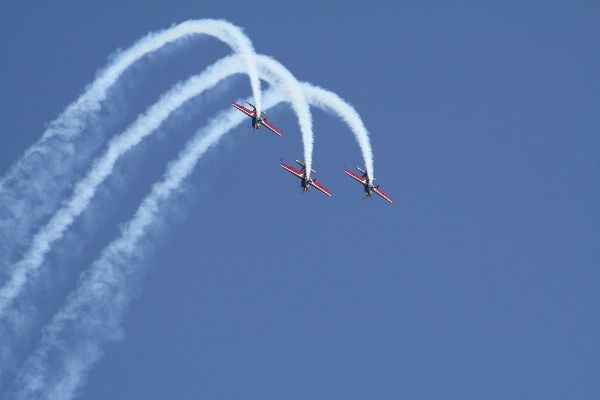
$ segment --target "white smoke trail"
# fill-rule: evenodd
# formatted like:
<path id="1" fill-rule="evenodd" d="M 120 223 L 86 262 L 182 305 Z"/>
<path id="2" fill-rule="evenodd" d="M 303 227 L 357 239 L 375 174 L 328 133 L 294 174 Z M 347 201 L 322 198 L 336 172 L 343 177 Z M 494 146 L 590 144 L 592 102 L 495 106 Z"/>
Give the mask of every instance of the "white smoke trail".
<path id="1" fill-rule="evenodd" d="M 244 71 L 236 56 L 231 56 L 220 61 L 207 69 L 202 75 L 191 78 L 186 84 L 176 86 L 157 103 L 151 107 L 147 113 L 139 118 L 126 132 L 112 140 L 104 156 L 96 161 L 89 175 L 77 184 L 72 197 L 69 202 L 54 215 L 48 224 L 39 231 L 24 258 L 14 266 L 9 282 L 0 289 L 0 315 L 21 291 L 26 282 L 27 275 L 40 266 L 52 243 L 61 238 L 73 221 L 89 204 L 99 185 L 111 173 L 118 158 L 157 128 L 168 115 L 190 98 L 200 93 L 230 75 Z M 261 75 L 271 86 L 275 86 L 291 104 L 297 115 L 302 133 L 307 171 L 311 169 L 313 141 L 311 114 L 303 94 L 308 94 L 311 103 L 333 112 L 347 122 L 355 134 L 364 156 L 367 170 L 372 178 L 372 156 L 367 132 L 355 110 L 336 95 L 321 88 L 317 88 L 305 83 L 300 85 L 290 72 L 278 62 L 269 57 L 261 55 L 253 55 L 252 63 L 260 68 Z"/>
<path id="2" fill-rule="evenodd" d="M 298 117 L 302 134 L 307 175 L 309 175 L 312 162 L 313 142 L 312 119 L 308 105 L 316 106 L 339 117 L 348 125 L 354 134 L 362 153 L 366 169 L 372 179 L 373 175 L 373 156 L 369 138 L 369 134 L 356 110 L 336 94 L 325 89 L 317 87 L 305 82 L 298 82 L 294 76 L 282 65 L 277 61 L 267 56 L 255 54 L 255 62 L 259 69 L 261 78 L 266 80 L 272 85 L 276 85 L 287 98 L 292 100 L 292 106 Z"/>
<path id="3" fill-rule="evenodd" d="M 100 260 L 94 263 L 91 269 L 83 275 L 77 294 L 70 295 L 66 308 L 54 318 L 52 324 L 44 330 L 44 337 L 36 352 L 27 363 L 19 376 L 20 398 L 27 398 L 33 394 L 42 392 L 49 398 L 73 394 L 82 383 L 82 379 L 91 366 L 101 355 L 102 344 L 114 337 L 114 332 L 118 332 L 123 310 L 132 295 L 116 294 L 112 285 L 117 285 L 119 290 L 126 291 L 128 274 L 133 267 L 126 265 L 132 258 L 137 259 L 141 257 L 141 251 L 137 246 L 159 211 L 159 202 L 167 199 L 169 195 L 190 172 L 199 157 L 229 129 L 244 119 L 244 115 L 232 110 L 228 116 L 218 118 L 208 130 L 214 133 L 200 140 L 198 135 L 182 154 L 179 160 L 169 166 L 165 181 L 154 186 L 152 194 L 142 204 L 133 220 L 127 225 L 122 236 L 104 250 Z M 353 108 L 334 94 L 320 88 L 314 88 L 307 84 L 302 84 L 302 89 L 316 105 L 338 115 L 348 123 L 355 134 L 364 154 L 371 154 L 366 130 Z M 255 60 L 266 80 L 280 89 L 282 93 L 297 100 L 304 96 L 297 93 L 299 85 L 290 73 L 273 59 L 257 55 Z M 49 367 L 50 353 L 62 360 L 57 369 Z M 69 329 L 76 331 L 67 334 L 78 343 L 67 343 L 59 336 Z M 299 115 L 303 105 L 295 107 L 292 102 L 294 109 Z M 195 152 L 199 154 L 194 161 L 190 155 Z M 364 161 L 369 166 L 368 158 Z M 181 163 L 184 158 L 189 161 Z"/>
<path id="4" fill-rule="evenodd" d="M 71 198 L 34 237 L 32 244 L 23 259 L 12 267 L 12 272 L 8 281 L 0 290 L 0 316 L 22 290 L 28 275 L 42 264 L 45 254 L 51 249 L 51 244 L 62 237 L 65 231 L 73 221 L 89 204 L 98 187 L 113 170 L 118 158 L 155 130 L 172 112 L 181 106 L 184 102 L 210 88 L 226 77 L 244 71 L 244 66 L 236 54 L 225 58 L 212 65 L 203 73 L 193 77 L 183 84 L 178 84 L 142 115 L 122 134 L 112 139 L 105 154 L 95 161 L 88 175 L 77 184 Z"/>
<path id="5" fill-rule="evenodd" d="M 0 316 L 22 290 L 27 280 L 27 276 L 42 264 L 45 256 L 55 241 L 60 239 L 76 217 L 88 206 L 98 186 L 111 173 L 118 158 L 138 143 L 160 125 L 169 114 L 188 100 L 230 75 L 244 71 L 244 65 L 239 61 L 241 56 L 231 56 L 216 63 L 199 76 L 190 78 L 187 83 L 175 87 L 153 106 L 121 135 L 113 139 L 110 143 L 109 148 L 103 156 L 94 162 L 92 169 L 86 178 L 77 183 L 72 197 L 34 237 L 32 244 L 23 259 L 13 266 L 9 279 L 0 290 Z M 287 69 L 270 57 L 254 55 L 250 60 L 256 71 L 256 63 L 260 64 L 264 77 L 272 86 L 276 86 L 291 104 L 298 117 L 303 137 L 305 158 L 308 172 L 310 170 L 312 155 L 312 120 L 309 108 L 300 85 Z"/>
<path id="6" fill-rule="evenodd" d="M 293 109 L 297 115 L 302 135 L 304 158 L 307 176 L 310 176 L 312 161 L 313 143 L 312 116 L 302 87 L 290 71 L 277 61 L 267 56 L 255 54 L 254 60 L 259 69 L 261 78 L 267 81 L 272 86 L 276 86 L 284 96 L 284 97 L 290 101 Z"/>
<path id="7" fill-rule="evenodd" d="M 39 141 L 28 149 L 20 160 L 15 163 L 0 182 L 0 251 L 0 262 L 4 263 L 9 261 L 9 252 L 15 245 L 24 243 L 33 225 L 52 212 L 63 192 L 60 188 L 67 189 L 71 177 L 68 173 L 73 166 L 86 162 L 87 156 L 74 161 L 78 155 L 71 140 L 81 132 L 89 122 L 90 118 L 100 110 L 100 103 L 106 99 L 108 91 L 129 67 L 146 55 L 160 49 L 165 45 L 191 35 L 200 34 L 210 35 L 226 43 L 244 59 L 251 84 L 254 100 L 257 106 L 261 108 L 260 82 L 256 68 L 251 59 L 254 52 L 252 44 L 240 28 L 226 21 L 206 19 L 187 21 L 168 29 L 147 35 L 127 50 L 119 54 L 97 77 L 90 87 L 51 124 Z"/>
<path id="8" fill-rule="evenodd" d="M 304 81 L 301 85 L 306 98 L 309 103 L 334 114 L 346 122 L 354 134 L 361 150 L 365 164 L 366 170 L 372 181 L 374 177 L 373 160 L 373 156 L 368 133 L 360 117 L 354 108 L 343 100 L 336 94 L 319 87 L 316 87 Z"/>
<path id="9" fill-rule="evenodd" d="M 99 103 L 106 98 L 107 91 L 121 76 L 125 70 L 144 56 L 161 48 L 167 44 L 194 34 L 203 34 L 212 36 L 229 45 L 233 51 L 239 54 L 243 59 L 250 78 L 254 100 L 258 106 L 261 102 L 260 82 L 258 74 L 252 58 L 255 53 L 251 42 L 239 27 L 223 20 L 203 19 L 205 20 L 189 20 L 165 30 L 149 34 L 140 40 L 132 47 L 118 56 L 100 75 L 86 92 L 71 106 L 67 110 L 76 108 L 85 109 L 93 111 L 99 109 Z M 57 131 L 50 129 L 42 137 L 49 137 L 56 134 L 67 135 L 73 135 L 78 131 Z"/>
<path id="10" fill-rule="evenodd" d="M 226 133 L 247 118 L 236 110 L 230 110 L 219 115 L 205 128 L 197 132 L 175 162 L 170 163 L 162 181 L 153 185 L 151 192 L 142 202 L 131 221 L 126 224 L 120 237 L 112 242 L 102 251 L 101 255 L 81 277 L 76 291 L 70 295 L 65 306 L 44 329 L 40 344 L 23 368 L 17 379 L 16 399 L 40 398 L 49 399 L 71 399 L 83 384 L 87 373 L 91 367 L 102 355 L 102 347 L 106 342 L 118 339 L 121 334 L 120 325 L 125 309 L 135 293 L 132 277 L 140 273 L 140 261 L 143 257 L 140 243 L 148 230 L 157 219 L 161 205 L 166 203 L 184 180 L 192 172 L 200 157 Z M 270 107 L 281 101 L 273 90 L 269 90 L 265 96 L 265 104 Z M 51 359 L 59 360 L 58 365 L 49 366 Z"/>

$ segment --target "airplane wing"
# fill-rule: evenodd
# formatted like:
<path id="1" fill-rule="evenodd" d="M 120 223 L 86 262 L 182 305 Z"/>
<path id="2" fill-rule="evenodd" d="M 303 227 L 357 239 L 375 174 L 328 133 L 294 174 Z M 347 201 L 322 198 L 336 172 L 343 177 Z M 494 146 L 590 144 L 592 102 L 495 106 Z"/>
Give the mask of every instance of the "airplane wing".
<path id="1" fill-rule="evenodd" d="M 310 185 L 311 185 L 329 196 L 331 196 L 331 192 L 324 187 L 324 186 L 317 182 L 314 178 L 310 178 Z"/>
<path id="2" fill-rule="evenodd" d="M 345 173 L 346 173 L 364 185 L 366 184 L 366 178 L 363 177 L 353 172 L 346 169 L 345 168 Z"/>
<path id="3" fill-rule="evenodd" d="M 267 118 L 262 118 L 261 123 L 262 124 L 272 131 L 280 136 L 283 134 L 276 128 L 265 119 Z"/>
<path id="4" fill-rule="evenodd" d="M 297 177 L 301 179 L 303 178 L 303 172 L 297 169 L 282 162 L 281 163 L 281 167 L 285 169 L 296 176 Z"/>
<path id="5" fill-rule="evenodd" d="M 233 106 L 243 112 L 250 117 L 253 117 L 254 112 L 250 110 L 241 105 L 238 104 L 234 102 L 232 102 L 232 106 Z"/>
<path id="6" fill-rule="evenodd" d="M 373 191 L 391 203 L 392 201 L 391 197 L 390 197 L 385 193 L 378 188 L 379 187 L 374 186 L 372 189 Z"/>

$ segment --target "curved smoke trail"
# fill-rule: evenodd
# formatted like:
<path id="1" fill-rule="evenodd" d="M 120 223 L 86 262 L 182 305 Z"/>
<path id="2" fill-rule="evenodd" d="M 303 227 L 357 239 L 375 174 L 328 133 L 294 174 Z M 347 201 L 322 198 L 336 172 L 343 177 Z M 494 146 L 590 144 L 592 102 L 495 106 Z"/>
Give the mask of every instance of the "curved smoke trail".
<path id="1" fill-rule="evenodd" d="M 307 176 L 310 176 L 312 161 L 313 143 L 312 118 L 309 107 L 302 87 L 293 75 L 281 64 L 270 57 L 262 55 L 255 54 L 254 57 L 255 64 L 259 67 L 262 78 L 269 82 L 271 86 L 275 85 L 285 97 L 291 100 L 292 107 L 298 117 L 300 127 L 302 135 L 304 156 L 304 161 L 306 165 L 306 169 Z"/>
<path id="2" fill-rule="evenodd" d="M 336 94 L 319 87 L 303 82 L 301 85 L 304 93 L 309 103 L 316 106 L 337 116 L 345 122 L 353 132 L 361 150 L 366 169 L 370 178 L 374 179 L 373 156 L 369 138 L 369 134 L 356 110 L 351 105 L 347 103 Z"/>
<path id="3" fill-rule="evenodd" d="M 215 85 L 219 81 L 233 74 L 244 72 L 238 56 L 230 56 L 212 65 L 202 74 L 191 78 L 184 84 L 177 85 L 123 133 L 112 140 L 104 156 L 96 160 L 88 176 L 78 183 L 71 198 L 34 237 L 32 244 L 23 259 L 13 266 L 13 271 L 8 282 L 0 290 L 0 317 L 6 308 L 20 292 L 25 284 L 28 274 L 40 267 L 52 243 L 60 239 L 76 217 L 88 206 L 99 185 L 111 173 L 118 158 L 150 134 L 177 108 L 192 97 Z M 355 110 L 332 92 L 304 83 L 300 84 L 286 68 L 272 58 L 261 55 L 254 55 L 252 61 L 259 67 L 262 78 L 277 88 L 291 104 L 298 117 L 303 137 L 305 161 L 309 170 L 311 165 L 313 143 L 312 120 L 305 95 L 310 99 L 310 103 L 336 114 L 346 122 L 354 132 L 363 154 L 367 168 L 372 178 L 372 156 L 367 132 Z"/>
<path id="4" fill-rule="evenodd" d="M 40 140 L 29 148 L 0 181 L 0 263 L 4 264 L 9 262 L 12 248 L 27 242 L 26 237 L 37 222 L 51 213 L 66 189 L 72 177 L 69 173 L 74 167 L 87 162 L 87 157 L 77 158 L 80 154 L 70 140 L 81 132 L 101 108 L 100 103 L 106 99 L 108 91 L 131 65 L 150 53 L 161 49 L 164 45 L 194 34 L 203 34 L 212 36 L 229 45 L 244 61 L 250 79 L 254 100 L 257 106 L 261 106 L 260 82 L 256 68 L 251 59 L 254 51 L 251 41 L 240 28 L 226 21 L 206 19 L 187 21 L 165 30 L 150 34 L 140 40 L 130 48 L 122 52 L 100 72 L 90 87 L 55 120 L 50 125 Z"/>
<path id="5" fill-rule="evenodd" d="M 97 188 L 112 171 L 118 158 L 154 131 L 171 113 L 185 102 L 229 76 L 238 73 L 245 72 L 245 63 L 240 62 L 242 57 L 235 55 L 221 60 L 211 66 L 203 73 L 189 79 L 186 83 L 177 85 L 164 96 L 122 134 L 111 140 L 108 150 L 94 162 L 91 170 L 87 176 L 76 184 L 72 197 L 34 237 L 31 245 L 22 260 L 12 266 L 9 278 L 0 290 L 0 318 L 5 310 L 20 293 L 27 281 L 27 276 L 40 267 L 44 260 L 44 256 L 50 251 L 51 244 L 60 239 L 76 217 L 88 206 Z M 312 118 L 301 87 L 294 77 L 280 64 L 270 58 L 253 56 L 251 60 L 253 65 L 258 61 L 268 73 L 264 78 L 273 86 L 277 86 L 296 112 L 303 136 L 305 154 L 310 162 L 312 153 Z"/>
<path id="6" fill-rule="evenodd" d="M 208 149 L 216 144 L 223 135 L 244 120 L 245 116 L 233 109 L 217 116 L 207 127 L 197 132 L 176 161 L 169 164 L 163 181 L 154 185 L 150 194 L 143 200 L 134 217 L 125 226 L 120 237 L 107 246 L 101 255 L 81 277 L 77 291 L 70 295 L 65 306 L 45 329 L 41 342 L 22 370 L 17 380 L 18 392 L 17 398 L 29 398 L 36 395 L 41 395 L 46 398 L 71 398 L 83 384 L 87 373 L 95 362 L 102 356 L 102 346 L 108 342 L 120 338 L 121 330 L 120 326 L 124 311 L 136 292 L 132 277 L 140 274 L 144 248 L 140 245 L 147 232 L 159 218 L 161 204 L 165 204 L 187 176 L 191 173 L 200 158 Z M 302 86 L 310 100 L 320 107 L 340 115 L 353 130 L 357 129 L 350 106 L 338 97 L 321 88 L 314 88 L 304 82 Z M 270 108 L 280 101 L 271 90 L 266 98 Z M 364 135 L 355 132 L 358 140 L 369 140 L 365 130 Z M 272 63 L 259 64 L 261 71 Z M 272 84 L 276 85 L 279 80 L 272 80 Z M 55 363 L 51 367 L 51 358 Z"/>
<path id="7" fill-rule="evenodd" d="M 12 267 L 8 281 L 0 288 L 0 320 L 2 324 L 0 331 L 0 340 L 7 351 L 0 353 L 0 359 L 6 368 L 7 358 L 13 356 L 9 350 L 11 342 L 18 341 L 30 327 L 29 314 L 36 312 L 34 306 L 28 308 L 28 313 L 18 312 L 10 306 L 28 284 L 30 288 L 37 282 L 40 275 L 39 269 L 43 263 L 46 255 L 51 249 L 52 244 L 61 238 L 77 216 L 81 214 L 89 205 L 99 185 L 111 174 L 118 159 L 130 149 L 154 131 L 170 114 L 187 101 L 231 75 L 246 72 L 244 63 L 239 55 L 233 55 L 220 60 L 209 67 L 201 74 L 193 77 L 184 83 L 176 85 L 134 122 L 125 132 L 111 140 L 104 155 L 95 160 L 88 175 L 76 184 L 71 198 L 65 202 L 62 208 L 52 216 L 49 222 L 38 231 L 24 257 Z M 278 87 L 292 105 L 303 97 L 300 87 L 291 74 L 281 66 L 278 70 L 265 78 L 270 84 Z M 308 105 L 304 102 L 294 110 L 302 109 L 305 113 L 297 115 L 300 122 L 304 119 L 311 121 Z M 295 96 L 290 96 L 290 90 L 297 90 Z M 271 81 L 277 76 L 277 82 Z M 280 74 L 283 69 L 287 74 Z M 309 131 L 311 139 L 313 133 Z"/>
<path id="8" fill-rule="evenodd" d="M 45 255 L 50 249 L 51 244 L 62 237 L 65 231 L 73 221 L 89 204 L 97 188 L 112 171 L 119 157 L 141 141 L 145 137 L 151 133 L 174 111 L 191 98 L 214 86 L 223 79 L 233 74 L 243 72 L 243 67 L 239 61 L 239 57 L 234 55 L 225 58 L 212 65 L 203 73 L 193 77 L 183 84 L 178 84 L 166 94 L 145 113 L 138 118 L 124 133 L 112 139 L 106 152 L 94 162 L 89 174 L 76 185 L 72 197 L 50 220 L 35 236 L 29 249 L 23 259 L 13 266 L 8 282 L 0 290 L 0 316 L 22 290 L 28 275 L 42 264 Z"/>
<path id="9" fill-rule="evenodd" d="M 298 82 L 294 76 L 282 65 L 277 61 L 267 56 L 256 54 L 255 60 L 260 72 L 261 78 L 266 80 L 272 85 L 285 80 L 285 84 L 276 86 L 289 98 L 295 100 L 292 105 L 298 117 L 302 133 L 304 148 L 304 154 L 307 174 L 309 174 L 312 162 L 313 140 L 311 113 L 304 108 L 310 105 L 315 106 L 333 114 L 343 120 L 353 132 L 361 150 L 367 171 L 370 177 L 373 178 L 373 156 L 369 138 L 369 134 L 356 110 L 336 94 L 320 87 L 304 82 Z"/>
<path id="10" fill-rule="evenodd" d="M 102 355 L 102 346 L 109 341 L 119 339 L 121 335 L 120 324 L 126 307 L 135 294 L 132 277 L 140 273 L 139 260 L 143 259 L 140 243 L 148 229 L 156 220 L 161 204 L 165 203 L 194 168 L 200 157 L 226 133 L 246 119 L 237 109 L 221 113 L 191 139 L 176 161 L 169 164 L 163 181 L 154 184 L 150 193 L 142 202 L 132 219 L 125 226 L 120 237 L 109 244 L 102 252 L 99 259 L 94 262 L 89 270 L 82 274 L 77 290 L 68 297 L 66 305 L 45 328 L 40 345 L 26 363 L 17 379 L 16 399 L 40 398 L 53 399 L 71 399 L 84 382 L 85 376 L 92 366 Z M 270 107 L 281 101 L 276 93 L 271 90 L 265 95 L 265 103 Z M 59 365 L 49 366 L 51 358 L 60 360 Z M 65 331 L 69 339 L 64 338 Z"/>
<path id="11" fill-rule="evenodd" d="M 268 57 L 253 54 L 251 59 L 254 65 L 259 67 L 262 77 L 287 97 L 298 117 L 303 137 L 305 159 L 309 167 L 312 160 L 312 120 L 308 106 L 308 102 L 329 111 L 342 118 L 350 127 L 354 133 L 361 148 L 368 170 L 372 177 L 372 156 L 367 132 L 354 109 L 336 95 L 323 89 L 313 87 L 309 84 L 305 83 L 300 84 L 280 63 Z M 94 168 L 82 186 L 78 184 L 76 194 L 69 203 L 70 210 L 63 212 L 59 211 L 51 221 L 47 228 L 40 232 L 45 236 L 45 243 L 39 242 L 34 246 L 39 256 L 30 256 L 29 261 L 41 263 L 41 259 L 35 257 L 42 257 L 48 251 L 50 244 L 60 236 L 72 221 L 88 204 L 97 185 L 111 172 L 115 162 L 118 157 L 141 140 L 161 123 L 168 114 L 178 107 L 177 101 L 163 101 L 170 96 L 166 94 L 161 101 L 161 107 L 154 107 L 143 116 L 139 118 L 135 125 L 126 132 L 134 132 L 137 125 L 137 136 L 132 134 L 128 136 L 124 134 L 112 141 L 104 161 L 98 161 L 94 163 Z M 51 391 L 46 392 L 47 396 L 64 394 L 63 389 L 68 388 L 73 393 L 80 385 L 81 377 L 101 354 L 101 345 L 109 339 L 100 337 L 100 342 L 90 342 L 86 349 L 85 354 L 97 354 L 82 362 L 67 356 L 79 369 L 79 378 L 74 375 L 70 369 L 74 366 L 67 366 L 69 370 L 61 370 L 67 380 L 57 385 Z M 145 210 L 153 204 L 151 214 L 155 214 L 158 210 L 155 202 L 146 203 L 145 199 L 133 220 L 129 224 L 123 236 L 104 250 L 110 252 L 114 243 L 122 243 L 114 246 L 119 247 L 119 252 L 125 251 L 121 240 L 132 235 L 136 238 L 134 242 L 142 237 L 145 231 L 144 229 L 151 221 L 145 224 L 136 223 L 140 210 Z M 192 169 L 198 158 L 226 132 L 238 123 L 232 121 L 243 120 L 244 116 L 241 114 L 234 118 L 235 110 L 229 116 L 223 117 L 224 121 L 229 121 L 224 125 L 214 124 L 210 126 L 209 132 L 221 132 L 224 126 L 230 123 L 231 127 L 221 133 L 210 134 L 206 138 L 213 138 L 211 142 L 203 141 L 204 149 L 193 162 Z M 21 377 L 29 375 L 27 387 L 30 394 L 42 390 L 40 385 L 36 386 L 35 382 L 40 382 L 39 374 L 42 370 L 42 375 L 48 373 L 43 364 L 32 361 L 28 364 L 34 375 L 21 374 Z M 231 62 L 230 69 L 226 68 L 220 71 L 221 78 L 217 79 L 216 74 L 212 79 L 217 81 L 233 73 L 241 72 L 239 60 L 237 63 Z M 49 345 L 41 353 L 37 352 L 31 360 L 42 359 L 53 346 Z M 52 334 L 47 334 L 54 331 L 51 325 L 45 332 L 44 338 L 52 338 Z M 173 190 L 168 188 L 173 184 L 166 181 L 160 187 L 168 191 Z M 184 91 L 186 85 L 181 85 L 172 92 L 173 96 L 179 91 Z M 136 252 L 135 244 L 126 247 L 132 252 Z M 64 348 L 60 351 L 74 352 L 74 348 Z M 59 324 L 65 320 L 59 317 L 53 320 Z M 183 101 L 183 96 L 178 99 L 180 106 Z M 214 64 L 226 63 L 226 59 Z M 68 298 L 70 299 L 77 298 L 77 294 Z M 95 350 L 90 353 L 90 349 L 95 346 Z M 63 221 L 60 223 L 52 223 L 52 221 Z M 186 176 L 180 176 L 179 182 Z M 138 123 L 144 119 L 145 124 Z M 235 60 L 236 56 L 228 59 Z M 92 272 L 84 276 L 91 276 Z M 30 378 L 37 375 L 39 378 Z M 126 300 L 122 308 L 127 304 Z M 60 392 L 52 392 L 56 389 Z M 214 66 L 209 68 L 218 69 Z M 307 103 L 305 96 L 309 99 Z M 274 104 L 278 101 L 272 100 Z M 199 140 L 195 138 L 195 143 Z M 58 343 L 54 343 L 55 348 Z M 43 343 L 40 348 L 44 348 Z M 88 367 L 84 367 L 87 362 Z M 63 328 L 67 325 L 62 324 Z M 69 305 L 63 311 L 68 309 Z M 188 94 L 192 93 L 191 89 Z"/>

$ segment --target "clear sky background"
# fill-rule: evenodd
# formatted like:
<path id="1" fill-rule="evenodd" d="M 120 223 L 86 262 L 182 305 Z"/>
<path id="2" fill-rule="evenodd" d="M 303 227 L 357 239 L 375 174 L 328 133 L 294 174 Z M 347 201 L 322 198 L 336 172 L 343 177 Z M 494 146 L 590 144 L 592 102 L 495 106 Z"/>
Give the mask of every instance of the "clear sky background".
<path id="1" fill-rule="evenodd" d="M 357 109 L 371 135 L 377 181 L 394 200 L 392 205 L 380 198 L 366 199 L 359 184 L 343 173 L 344 168 L 364 167 L 358 146 L 347 126 L 336 118 L 314 108 L 315 175 L 334 195 L 330 198 L 314 190 L 301 194 L 298 180 L 278 166 L 303 156 L 297 119 L 287 104 L 268 110 L 270 120 L 285 133 L 281 138 L 263 128 L 254 133 L 247 122 L 232 131 L 202 159 L 149 241 L 153 249 L 140 264 L 143 275 L 122 325 L 124 338 L 103 345 L 104 355 L 88 373 L 81 399 L 183 398 L 232 399 L 321 399 L 456 398 L 469 399 L 600 398 L 600 47 L 600 3 L 592 2 L 95 2 L 0 1 L 0 175 L 4 175 L 62 111 L 80 95 L 117 48 L 126 49 L 144 35 L 190 19 L 223 18 L 243 28 L 258 52 L 274 57 L 300 79 L 336 92 Z M 18 349 L 15 364 L 1 376 L 0 395 L 8 397 L 19 369 L 40 340 L 42 329 L 67 299 L 80 275 L 113 239 L 193 133 L 232 100 L 251 95 L 248 79 L 240 75 L 188 104 L 124 158 L 87 210 L 47 257 L 51 278 L 45 279 L 32 332 Z M 105 119 L 98 122 L 106 134 L 92 153 L 99 156 L 107 139 L 118 134 L 170 87 L 230 53 L 229 47 L 212 38 L 199 38 L 143 61 L 115 88 Z"/>

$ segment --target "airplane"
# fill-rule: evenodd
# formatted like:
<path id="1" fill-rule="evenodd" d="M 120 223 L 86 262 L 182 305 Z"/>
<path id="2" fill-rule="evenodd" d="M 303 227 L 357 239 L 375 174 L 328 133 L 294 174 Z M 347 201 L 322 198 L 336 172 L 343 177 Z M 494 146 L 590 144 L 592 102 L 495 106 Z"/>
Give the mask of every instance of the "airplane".
<path id="1" fill-rule="evenodd" d="M 301 185 L 304 191 L 308 191 L 308 186 L 311 185 L 331 197 L 331 192 L 313 178 L 311 177 L 307 179 L 306 168 L 306 164 L 298 160 L 295 161 L 302 166 L 301 171 L 295 168 L 286 164 L 281 161 L 281 167 L 285 169 L 296 176 L 302 180 Z M 312 173 L 316 173 L 316 171 L 311 168 Z"/>
<path id="2" fill-rule="evenodd" d="M 363 170 L 357 166 L 357 170 L 361 172 L 362 176 L 359 175 L 346 169 L 345 168 L 345 172 L 353 178 L 360 182 L 364 186 L 364 190 L 367 197 L 371 197 L 372 193 L 374 192 L 381 196 L 385 199 L 391 203 L 392 199 L 380 189 L 379 190 L 379 185 L 373 185 L 366 171 Z"/>
<path id="3" fill-rule="evenodd" d="M 282 135 L 281 131 L 280 131 L 267 121 L 266 117 L 262 117 L 261 114 L 266 114 L 266 112 L 260 109 L 260 113 L 256 112 L 258 111 L 255 105 L 247 101 L 246 102 L 254 109 L 252 111 L 239 104 L 232 102 L 232 106 L 243 112 L 247 115 L 252 118 L 252 126 L 255 130 L 258 129 L 260 124 L 264 125 L 269 129 L 280 136 Z"/>

